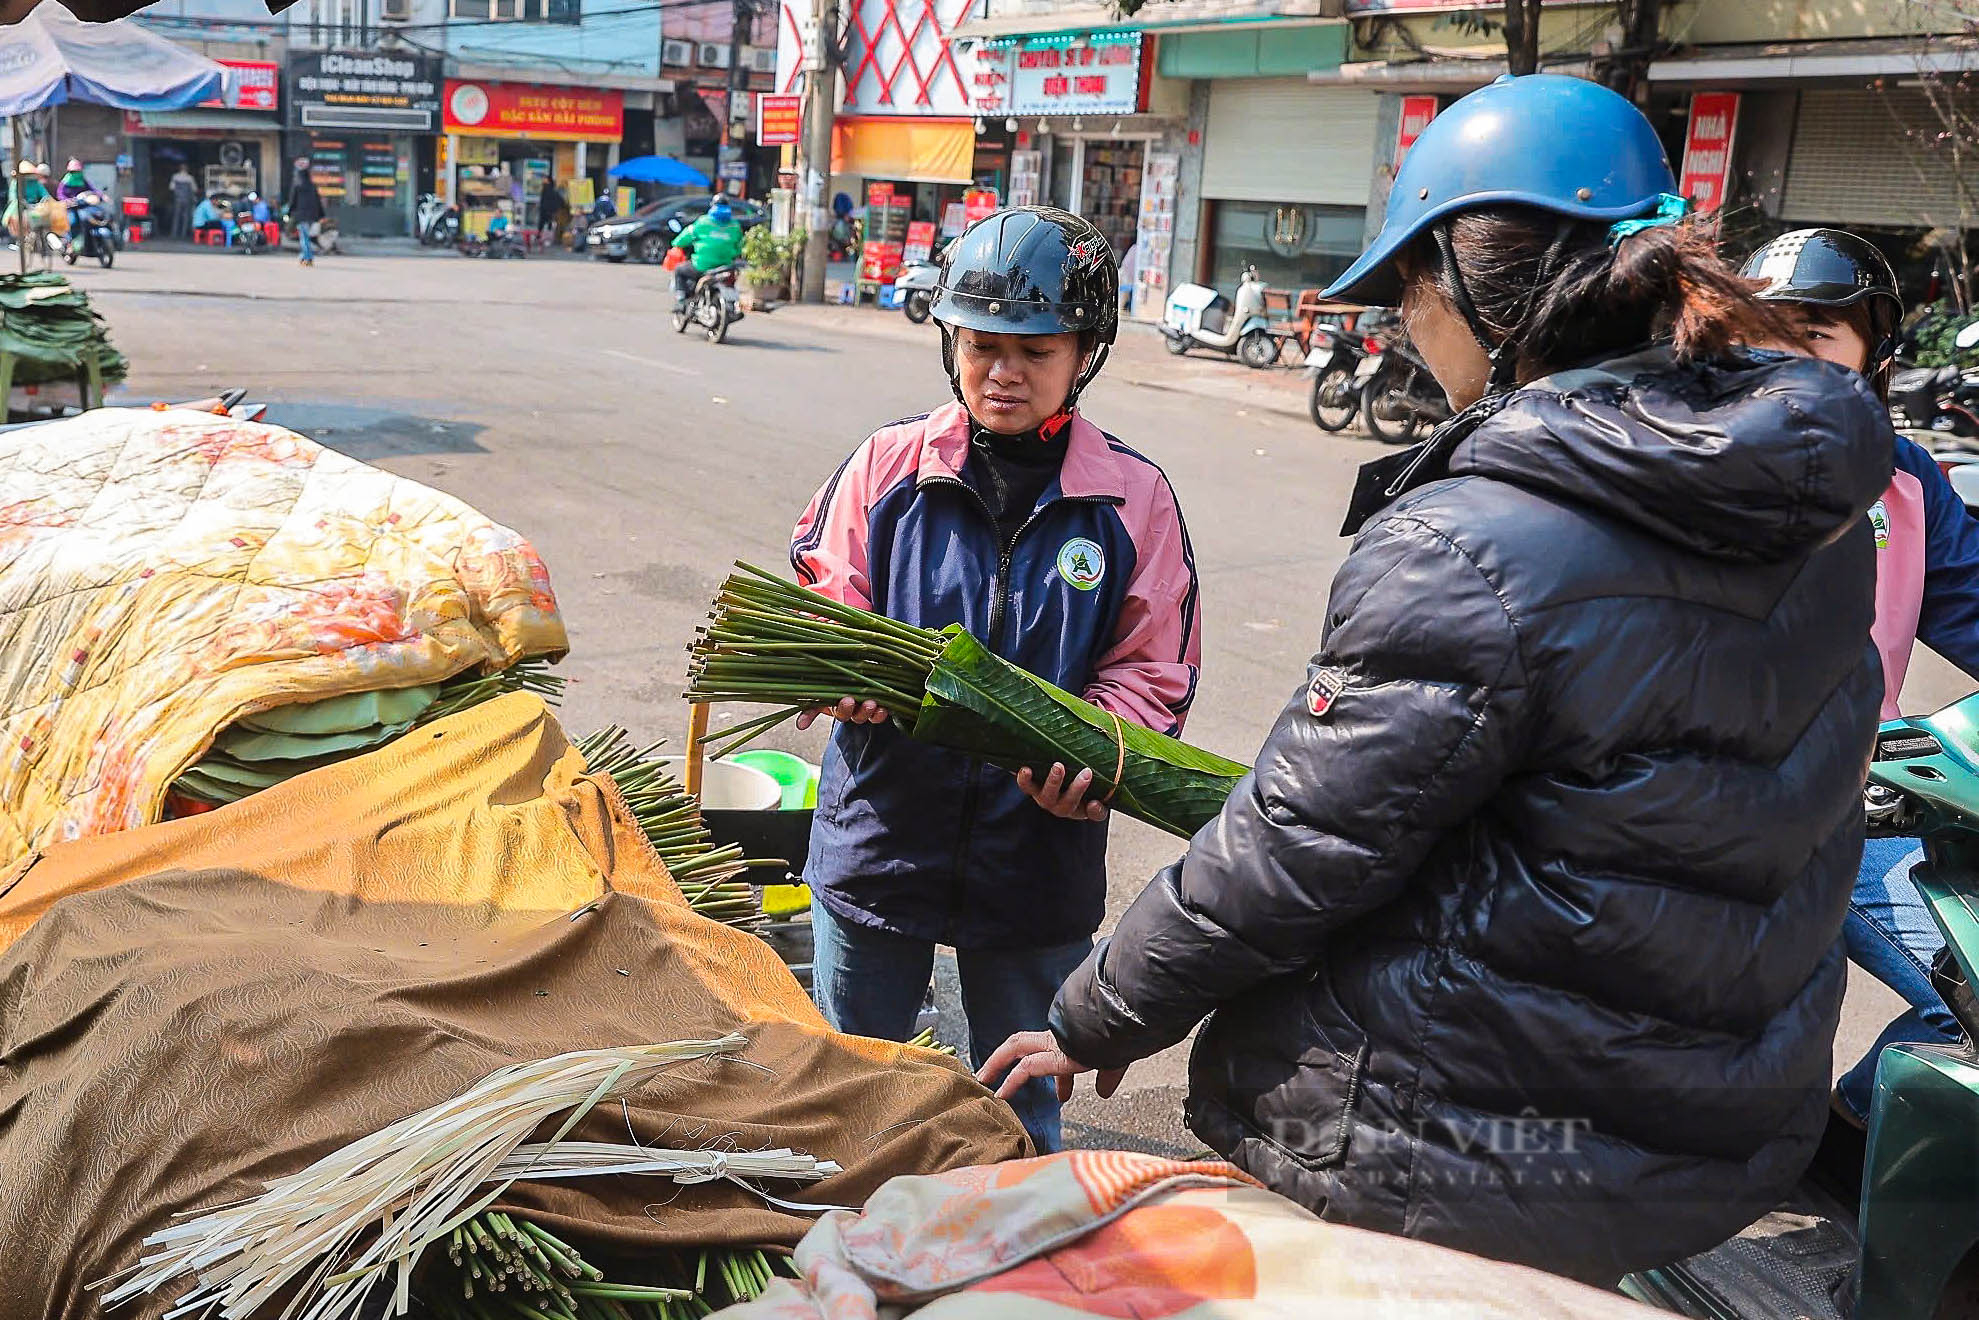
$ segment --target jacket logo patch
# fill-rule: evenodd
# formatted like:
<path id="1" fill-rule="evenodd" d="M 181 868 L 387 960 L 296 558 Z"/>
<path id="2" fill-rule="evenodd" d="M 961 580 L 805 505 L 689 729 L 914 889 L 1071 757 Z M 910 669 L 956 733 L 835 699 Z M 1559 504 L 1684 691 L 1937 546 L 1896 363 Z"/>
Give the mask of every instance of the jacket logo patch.
<path id="1" fill-rule="evenodd" d="M 1880 550 L 1890 548 L 1890 527 L 1888 515 L 1884 502 L 1879 499 L 1869 507 L 1868 516 L 1874 531 L 1876 547 Z"/>
<path id="2" fill-rule="evenodd" d="M 1103 550 L 1094 540 L 1081 537 L 1067 541 L 1058 552 L 1056 564 L 1060 576 L 1071 586 L 1082 591 L 1090 591 L 1096 588 L 1104 577 L 1106 565 Z"/>
<path id="3" fill-rule="evenodd" d="M 1327 667 L 1319 669 L 1314 675 L 1307 690 L 1307 706 L 1310 714 L 1317 718 L 1323 718 L 1328 714 L 1338 697 L 1347 688 L 1347 675 L 1345 671 L 1337 668 Z"/>

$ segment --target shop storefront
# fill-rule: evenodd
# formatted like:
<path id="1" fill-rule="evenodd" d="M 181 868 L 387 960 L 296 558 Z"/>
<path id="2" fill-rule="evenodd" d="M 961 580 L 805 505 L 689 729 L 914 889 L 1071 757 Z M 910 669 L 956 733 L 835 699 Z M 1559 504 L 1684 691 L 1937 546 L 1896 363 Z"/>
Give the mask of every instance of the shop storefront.
<path id="1" fill-rule="evenodd" d="M 237 200 L 252 192 L 278 199 L 286 182 L 281 160 L 280 66 L 272 61 L 221 60 L 240 73 L 240 92 L 232 108 L 217 99 L 186 110 L 163 112 L 123 112 L 123 128 L 129 140 L 132 175 L 130 194 L 149 198 L 155 233 L 169 234 L 173 212 L 171 181 L 182 165 L 193 175 L 201 195 Z"/>
<path id="2" fill-rule="evenodd" d="M 860 277 L 868 285 L 890 282 L 901 261 L 961 232 L 968 222 L 997 208 L 1003 198 L 1012 160 L 1013 134 L 986 124 L 979 135 L 972 119 L 875 118 L 840 121 L 834 131 L 833 185 L 862 221 L 868 249 Z"/>
<path id="3" fill-rule="evenodd" d="M 1151 67 L 1146 36 L 1137 30 L 1119 29 L 1084 33 L 1002 38 L 980 42 L 973 51 L 977 104 L 985 116 L 1003 115 L 1019 128 L 1020 141 L 1011 161 L 1011 203 L 1043 202 L 1071 210 L 1095 222 L 1123 258 L 1138 240 L 1151 166 L 1161 176 L 1179 124 L 1171 118 L 1147 114 Z"/>
<path id="4" fill-rule="evenodd" d="M 416 54 L 328 51 L 292 54 L 288 62 L 286 90 L 289 156 L 308 155 L 327 211 L 344 233 L 364 237 L 396 237 L 410 234 L 423 163 L 432 160 L 431 140 L 439 126 L 442 79 L 439 58 Z"/>
<path id="5" fill-rule="evenodd" d="M 1256 78 L 1213 81 L 1204 140 L 1201 191 L 1207 209 L 1199 277 L 1218 289 L 1233 289 L 1245 265 L 1255 265 L 1268 286 L 1293 290 L 1323 287 L 1346 268 L 1362 249 L 1368 199 L 1374 171 L 1378 97 L 1365 89 L 1314 86 L 1303 79 Z"/>
<path id="6" fill-rule="evenodd" d="M 463 227 L 469 234 L 482 234 L 495 214 L 505 210 L 519 223 L 534 227 L 542 222 L 537 209 L 544 181 L 553 177 L 572 208 L 588 205 L 604 182 L 624 132 L 624 94 L 620 90 L 448 79 L 443 100 L 442 173 L 449 198 L 461 207 Z"/>

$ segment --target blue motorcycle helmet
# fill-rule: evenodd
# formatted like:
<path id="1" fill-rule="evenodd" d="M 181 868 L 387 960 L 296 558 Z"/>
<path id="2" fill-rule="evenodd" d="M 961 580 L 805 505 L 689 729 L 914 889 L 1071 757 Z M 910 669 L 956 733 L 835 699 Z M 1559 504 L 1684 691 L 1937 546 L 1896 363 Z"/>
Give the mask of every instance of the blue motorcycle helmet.
<path id="1" fill-rule="evenodd" d="M 733 217 L 733 211 L 726 197 L 717 196 L 710 206 L 707 213 L 708 218 L 718 223 L 730 221 Z"/>
<path id="2" fill-rule="evenodd" d="M 1411 242 L 1457 213 L 1495 205 L 1521 204 L 1575 219 L 1620 221 L 1649 217 L 1677 187 L 1665 151 L 1652 126 L 1631 102 L 1604 86 L 1568 75 L 1535 74 L 1517 77 L 1506 75 L 1457 101 L 1431 121 L 1411 147 L 1394 179 L 1383 227 L 1363 254 L 1325 290 L 1324 297 L 1371 305 L 1396 306 L 1402 293 L 1394 261 Z"/>

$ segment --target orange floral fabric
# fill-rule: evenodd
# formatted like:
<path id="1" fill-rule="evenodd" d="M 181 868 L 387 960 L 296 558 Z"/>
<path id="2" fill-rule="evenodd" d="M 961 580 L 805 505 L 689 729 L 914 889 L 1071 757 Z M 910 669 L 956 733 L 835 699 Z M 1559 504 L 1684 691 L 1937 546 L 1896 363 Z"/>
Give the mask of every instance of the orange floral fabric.
<path id="1" fill-rule="evenodd" d="M 455 499 L 342 456 L 284 428 L 193 412 L 109 409 L 58 423 L 0 433 L 0 866 L 50 843 L 158 821 L 167 785 L 204 752 L 217 731 L 252 710 L 365 690 L 431 683 L 473 667 L 496 668 L 568 647 L 546 568 L 528 543 Z"/>
<path id="2" fill-rule="evenodd" d="M 1219 1162 L 1182 1163 L 1124 1151 L 1077 1151 L 932 1175 L 894 1177 L 869 1198 L 862 1213 L 832 1212 L 811 1229 L 796 1251 L 802 1279 L 778 1282 L 757 1301 L 721 1312 L 725 1320 L 869 1320 L 911 1314 L 919 1320 L 1268 1320 L 1291 1315 L 1376 1316 L 1399 1320 L 1645 1320 L 1657 1314 L 1626 1299 L 1543 1273 L 1409 1240 L 1325 1222 Z"/>

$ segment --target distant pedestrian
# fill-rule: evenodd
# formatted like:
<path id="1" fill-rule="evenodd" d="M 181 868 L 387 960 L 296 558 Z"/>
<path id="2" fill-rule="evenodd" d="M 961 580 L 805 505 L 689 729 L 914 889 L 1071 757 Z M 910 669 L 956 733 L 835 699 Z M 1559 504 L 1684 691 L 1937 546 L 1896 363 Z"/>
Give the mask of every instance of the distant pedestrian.
<path id="1" fill-rule="evenodd" d="M 1122 316 L 1131 315 L 1139 272 L 1145 253 L 1143 240 L 1138 239 L 1129 247 L 1120 264 L 1119 281 L 1120 311 Z"/>
<path id="2" fill-rule="evenodd" d="M 566 201 L 553 178 L 545 176 L 539 197 L 538 212 L 538 225 L 543 243 L 546 247 L 555 245 L 569 210 Z"/>
<path id="3" fill-rule="evenodd" d="M 313 244 L 317 228 L 325 214 L 322 198 L 312 178 L 310 157 L 304 156 L 296 158 L 294 180 L 284 207 L 296 229 L 300 251 L 300 263 L 305 266 L 313 266 L 314 251 Z"/>
<path id="4" fill-rule="evenodd" d="M 181 162 L 170 180 L 172 207 L 169 232 L 174 239 L 190 240 L 193 230 L 192 214 L 198 200 L 198 187 L 197 182 L 185 163 Z"/>

